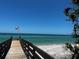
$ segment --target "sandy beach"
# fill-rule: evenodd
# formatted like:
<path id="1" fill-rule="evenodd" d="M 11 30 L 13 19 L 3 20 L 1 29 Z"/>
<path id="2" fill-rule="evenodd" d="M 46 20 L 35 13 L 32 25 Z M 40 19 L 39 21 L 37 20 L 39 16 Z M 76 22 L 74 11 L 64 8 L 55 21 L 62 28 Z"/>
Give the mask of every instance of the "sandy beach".
<path id="1" fill-rule="evenodd" d="M 58 44 L 60 45 L 56 44 L 55 44 L 53 45 L 37 45 L 38 47 L 46 52 L 52 56 L 54 56 L 55 59 L 69 59 L 73 56 L 72 55 L 71 56 L 72 52 L 66 48 L 64 44 Z"/>

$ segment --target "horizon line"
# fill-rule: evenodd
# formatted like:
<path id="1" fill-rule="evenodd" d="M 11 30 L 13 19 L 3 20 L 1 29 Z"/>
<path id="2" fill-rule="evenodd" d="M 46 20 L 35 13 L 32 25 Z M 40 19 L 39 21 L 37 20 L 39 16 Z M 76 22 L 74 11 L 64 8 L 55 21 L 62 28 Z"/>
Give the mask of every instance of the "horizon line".
<path id="1" fill-rule="evenodd" d="M 72 35 L 70 34 L 55 34 L 43 33 L 8 33 L 0 32 L 0 34 L 10 34 L 19 35 L 17 34 L 24 35 L 28 35 L 26 34 L 31 35 Z"/>

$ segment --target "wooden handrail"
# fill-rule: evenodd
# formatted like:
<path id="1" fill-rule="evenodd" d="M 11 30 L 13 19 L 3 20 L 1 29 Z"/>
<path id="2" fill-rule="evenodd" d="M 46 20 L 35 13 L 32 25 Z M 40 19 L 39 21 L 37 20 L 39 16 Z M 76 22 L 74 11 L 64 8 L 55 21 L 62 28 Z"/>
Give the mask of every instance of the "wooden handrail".
<path id="1" fill-rule="evenodd" d="M 0 59 L 5 59 L 7 52 L 9 51 L 12 40 L 12 36 L 11 38 L 7 40 L 2 43 L 0 43 Z"/>
<path id="2" fill-rule="evenodd" d="M 21 39 L 20 38 L 20 42 L 23 50 L 28 59 L 54 59 L 54 58 L 39 48 L 31 43 L 25 40 Z"/>

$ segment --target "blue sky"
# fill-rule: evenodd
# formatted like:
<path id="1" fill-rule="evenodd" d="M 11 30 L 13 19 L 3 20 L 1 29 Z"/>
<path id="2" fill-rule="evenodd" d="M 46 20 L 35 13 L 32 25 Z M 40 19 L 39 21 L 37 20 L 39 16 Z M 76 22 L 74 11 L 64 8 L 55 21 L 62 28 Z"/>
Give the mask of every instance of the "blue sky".
<path id="1" fill-rule="evenodd" d="M 18 32 L 23 33 L 36 33 L 51 34 L 71 34 L 72 32 L 72 23 L 65 20 L 67 19 L 66 15 L 65 17 L 64 14 L 63 10 L 64 12 L 64 7 L 69 5 L 69 1 L 67 0 L 0 0 L 0 32 L 9 32 L 14 33 L 16 32 L 15 27 L 18 26 L 20 27 L 20 31 Z"/>

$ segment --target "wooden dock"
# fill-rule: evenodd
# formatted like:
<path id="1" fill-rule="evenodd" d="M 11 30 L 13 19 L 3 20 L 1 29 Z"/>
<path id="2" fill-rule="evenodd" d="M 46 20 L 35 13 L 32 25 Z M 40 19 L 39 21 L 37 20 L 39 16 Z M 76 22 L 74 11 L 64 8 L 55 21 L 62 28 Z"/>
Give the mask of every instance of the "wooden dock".
<path id="1" fill-rule="evenodd" d="M 21 38 L 14 40 L 16 39 L 12 39 L 12 36 L 11 38 L 7 40 L 0 44 L 0 59 L 54 59 L 54 58 L 39 48 L 31 43 L 31 42 L 25 40 Z"/>
<path id="2" fill-rule="evenodd" d="M 9 50 L 8 54 L 7 54 L 5 59 L 27 59 L 25 53 L 23 51 L 19 40 L 13 40 L 11 46 L 10 50 Z"/>

